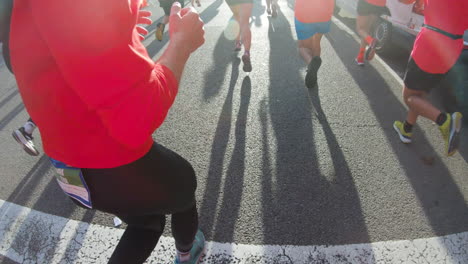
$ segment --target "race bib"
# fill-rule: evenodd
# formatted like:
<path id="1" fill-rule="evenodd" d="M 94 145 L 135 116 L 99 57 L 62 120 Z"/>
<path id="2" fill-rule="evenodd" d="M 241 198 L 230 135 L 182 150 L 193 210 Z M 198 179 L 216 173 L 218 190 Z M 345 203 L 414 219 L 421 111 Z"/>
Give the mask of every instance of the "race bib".
<path id="1" fill-rule="evenodd" d="M 68 196 L 77 201 L 86 207 L 92 209 L 92 204 L 89 190 L 84 179 L 82 174 L 81 169 L 68 166 L 61 162 L 50 158 L 51 161 L 56 170 L 55 176 L 58 183 L 61 188 Z"/>

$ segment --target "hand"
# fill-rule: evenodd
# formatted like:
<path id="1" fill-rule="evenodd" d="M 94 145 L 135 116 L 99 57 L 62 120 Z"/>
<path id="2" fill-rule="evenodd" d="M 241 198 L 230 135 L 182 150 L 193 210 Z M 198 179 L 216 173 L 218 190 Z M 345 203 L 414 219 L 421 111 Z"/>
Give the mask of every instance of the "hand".
<path id="1" fill-rule="evenodd" d="M 169 21 L 169 29 L 170 41 L 172 42 L 182 49 L 181 51 L 186 51 L 190 53 L 194 52 L 197 49 L 204 43 L 204 24 L 200 17 L 198 13 L 193 7 L 189 7 L 182 9 L 180 3 L 175 2 L 171 9 L 171 13 Z"/>
<path id="2" fill-rule="evenodd" d="M 150 25 L 152 24 L 152 20 L 148 17 L 150 17 L 152 13 L 150 11 L 144 10 L 139 10 L 137 20 L 137 24 L 140 24 Z M 144 27 L 137 25 L 136 28 L 136 29 L 139 34 L 140 40 L 142 41 L 148 33 L 148 32 Z"/>

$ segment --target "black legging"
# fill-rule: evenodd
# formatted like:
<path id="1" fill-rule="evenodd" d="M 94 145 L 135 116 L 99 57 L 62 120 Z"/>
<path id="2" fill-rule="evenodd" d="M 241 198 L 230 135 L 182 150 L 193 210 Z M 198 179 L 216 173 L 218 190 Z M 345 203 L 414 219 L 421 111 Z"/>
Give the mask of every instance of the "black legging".
<path id="1" fill-rule="evenodd" d="M 83 175 L 90 191 L 93 208 L 114 214 L 121 218 L 128 226 L 111 257 L 109 263 L 142 263 L 149 257 L 164 229 L 165 223 L 165 214 L 172 214 L 172 233 L 176 242 L 176 248 L 181 251 L 188 251 L 191 247 L 195 235 L 198 228 L 198 215 L 195 200 L 196 180 L 195 173 L 190 163 L 176 153 L 158 144 L 154 143 L 150 151 L 144 156 L 138 160 L 129 164 L 115 168 L 107 169 L 82 169 Z"/>

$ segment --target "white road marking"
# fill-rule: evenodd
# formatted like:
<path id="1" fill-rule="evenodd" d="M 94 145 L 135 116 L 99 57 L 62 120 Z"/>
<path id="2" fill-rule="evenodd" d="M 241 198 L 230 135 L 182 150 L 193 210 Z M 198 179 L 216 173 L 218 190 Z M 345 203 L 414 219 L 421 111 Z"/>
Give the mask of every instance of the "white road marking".
<path id="1" fill-rule="evenodd" d="M 444 236 L 420 239 L 331 246 L 324 245 L 308 246 L 278 245 L 249 245 L 230 243 L 207 242 L 206 254 L 201 263 L 251 264 L 256 263 L 268 264 L 275 263 L 292 263 L 296 264 L 317 263 L 454 263 L 462 264 L 468 262 L 468 232 Z M 89 224 L 44 213 L 1 200 L 0 201 L 0 254 L 20 263 L 106 263 L 124 230 L 93 224 Z M 172 263 L 174 256 L 173 238 L 167 237 L 162 237 L 158 245 L 149 259 L 147 263 Z"/>

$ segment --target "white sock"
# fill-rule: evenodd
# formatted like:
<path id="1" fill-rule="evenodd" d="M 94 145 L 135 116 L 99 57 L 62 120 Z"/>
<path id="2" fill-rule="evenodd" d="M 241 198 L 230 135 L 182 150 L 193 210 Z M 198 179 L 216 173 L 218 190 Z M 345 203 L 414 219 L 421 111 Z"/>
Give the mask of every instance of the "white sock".
<path id="1" fill-rule="evenodd" d="M 180 251 L 176 249 L 177 255 L 179 256 L 179 260 L 183 262 L 190 260 L 190 252 L 180 252 Z"/>
<path id="2" fill-rule="evenodd" d="M 24 128 L 26 133 L 31 134 L 33 133 L 36 127 L 37 126 L 33 123 L 29 121 L 28 121 L 24 124 L 23 128 Z"/>

